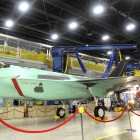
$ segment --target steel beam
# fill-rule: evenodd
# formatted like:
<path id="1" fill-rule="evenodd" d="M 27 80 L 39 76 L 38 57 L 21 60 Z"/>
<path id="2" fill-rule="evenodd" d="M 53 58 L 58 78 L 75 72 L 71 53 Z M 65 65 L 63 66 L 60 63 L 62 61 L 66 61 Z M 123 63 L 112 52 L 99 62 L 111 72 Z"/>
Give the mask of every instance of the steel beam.
<path id="1" fill-rule="evenodd" d="M 110 4 L 111 5 L 113 6 L 114 5 L 120 2 L 121 1 L 123 0 L 112 0 Z"/>
<path id="2" fill-rule="evenodd" d="M 86 13 L 79 10 L 59 0 L 45 0 L 45 2 L 55 6 L 56 7 L 58 7 L 70 13 L 86 20 L 88 20 L 88 21 L 97 25 L 114 33 L 118 35 L 120 35 L 124 37 L 134 41 L 140 43 L 140 40 L 136 40 L 132 35 L 128 35 L 121 31 L 120 29 L 113 26 L 107 23 L 103 22 L 97 18 L 93 17 L 94 16 L 90 17 L 92 16 L 86 14 Z"/>

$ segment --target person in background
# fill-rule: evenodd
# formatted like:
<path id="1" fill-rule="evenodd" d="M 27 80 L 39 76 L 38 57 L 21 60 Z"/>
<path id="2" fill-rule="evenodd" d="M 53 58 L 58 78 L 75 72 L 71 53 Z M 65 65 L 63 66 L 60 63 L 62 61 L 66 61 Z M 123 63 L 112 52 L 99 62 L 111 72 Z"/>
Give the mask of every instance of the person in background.
<path id="1" fill-rule="evenodd" d="M 73 114 L 76 110 L 78 103 L 77 105 L 77 101 L 73 101 L 72 104 L 72 112 Z"/>

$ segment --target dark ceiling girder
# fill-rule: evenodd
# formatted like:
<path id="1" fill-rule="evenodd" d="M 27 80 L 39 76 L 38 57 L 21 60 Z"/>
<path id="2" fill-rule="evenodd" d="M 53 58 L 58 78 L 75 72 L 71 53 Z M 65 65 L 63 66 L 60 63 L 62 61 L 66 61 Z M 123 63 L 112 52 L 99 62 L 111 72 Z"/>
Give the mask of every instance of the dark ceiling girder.
<path id="1" fill-rule="evenodd" d="M 25 26 L 27 25 L 23 26 L 21 25 L 20 23 L 20 28 L 22 26 L 22 27 L 35 31 L 45 34 L 47 33 L 45 32 L 41 32 L 43 31 L 27 26 L 29 25 Z M 84 44 L 82 42 L 74 41 L 76 40 L 69 39 L 65 37 L 60 37 L 63 39 L 68 40 L 74 43 L 80 44 Z M 57 17 L 59 16 L 55 16 L 51 14 L 49 14 L 50 16 L 60 20 L 60 18 L 62 22 L 63 20 L 63 22 L 66 21 L 62 18 Z M 40 10 L 36 9 L 33 9 L 36 11 L 44 15 L 45 13 Z M 9 12 L 11 12 L 11 11 L 3 7 L 0 7 L 0 9 L 5 10 Z M 39 20 L 31 17 L 29 18 L 38 22 L 41 20 Z M 72 33 L 80 36 L 83 36 L 77 33 Z M 95 40 L 88 37 L 87 38 L 92 40 L 95 41 Z M 30 17 L 23 15 L 27 18 L 28 18 Z M 46 22 L 48 21 L 44 22 L 44 23 L 48 23 Z M 2 21 L 3 21 L 3 20 L 2 19 Z"/>
<path id="2" fill-rule="evenodd" d="M 40 33 L 45 34 L 50 36 L 51 34 L 46 31 L 47 32 L 39 30 L 31 27 L 22 25 L 18 23 L 15 23 L 16 26 L 24 28 L 30 30 Z M 60 37 L 60 38 L 65 40 L 70 41 L 77 44 L 82 45 L 84 44 L 80 42 L 79 41 L 68 38 L 61 36 Z M 0 18 L 0 22 L 1 20 L 3 23 L 4 20 Z M 2 26 L 1 28 L 3 28 Z M 5 29 L 6 29 L 6 28 L 5 27 Z M 50 40 L 51 42 L 51 39 Z M 53 42 L 53 41 L 52 40 L 52 42 Z"/>
<path id="3" fill-rule="evenodd" d="M 0 7 L 0 11 L 1 10 L 11 13 L 11 10 L 7 9 L 9 8 Z M 31 18 L 30 19 L 35 21 L 40 22 L 40 20 L 39 20 L 35 18 L 30 17 L 23 15 L 27 18 Z M 43 22 L 45 23 L 46 23 L 48 22 Z M 41 21 L 42 22 L 44 21 Z"/>
<path id="4" fill-rule="evenodd" d="M 49 13 L 47 13 L 49 16 L 62 22 L 65 22 L 65 19 L 57 16 L 53 14 Z M 42 11 L 36 8 L 32 7 L 32 9 L 33 11 L 45 16 L 46 15 L 45 12 Z M 46 22 L 39 20 L 36 18 L 32 18 L 31 16 L 29 17 L 25 15 L 22 15 L 26 18 L 28 18 L 34 20 L 38 22 L 43 22 L 45 24 L 46 23 L 47 25 L 47 20 Z M 6 11 L 10 12 L 12 11 L 8 10 L 8 8 L 0 7 L 0 9 Z M 73 34 L 83 37 L 81 34 L 74 32 L 70 32 Z M 91 40 L 94 41 L 96 40 L 90 37 L 85 36 L 87 37 L 86 38 Z M 111 40 L 118 41 L 114 39 L 113 39 Z M 29 14 L 34 15 L 32 13 Z M 79 43 L 82 44 L 82 43 L 83 42 Z M 29 25 L 24 25 L 27 26 Z"/>
<path id="5" fill-rule="evenodd" d="M 49 13 L 47 13 L 49 16 L 62 22 L 65 22 L 65 19 L 57 16 L 53 14 Z M 34 12 L 36 12 L 42 15 L 46 16 L 45 12 L 43 12 L 43 11 L 36 8 L 32 7 L 32 11 Z M 29 18 L 38 22 L 43 22 L 45 24 L 46 23 L 47 25 L 47 22 L 42 21 L 37 19 L 38 18 L 32 18 L 31 16 L 29 17 L 25 15 L 22 15 L 26 18 Z M 100 33 L 93 30 L 91 31 L 94 35 L 95 34 L 99 36 L 101 36 L 101 34 Z M 0 7 L 0 9 L 4 10 L 5 11 L 11 12 L 11 11 L 7 9 L 9 8 Z M 93 38 L 85 36 L 87 37 L 85 38 L 95 41 Z M 121 42 L 113 38 L 111 38 L 111 40 L 117 42 Z M 72 34 L 77 34 L 75 35 L 83 36 L 77 33 L 73 32 L 72 32 Z M 30 15 L 34 15 L 33 14 L 31 11 Z M 99 42 L 98 40 L 97 44 Z"/>
<path id="6" fill-rule="evenodd" d="M 72 13 L 72 14 L 84 19 L 89 21 L 90 22 L 102 27 L 103 28 L 108 30 L 114 33 L 122 36 L 129 39 L 134 41 L 140 43 L 140 41 L 135 39 L 133 36 L 129 35 L 129 36 L 123 33 L 120 29 L 113 26 L 107 23 L 103 22 L 92 16 L 92 17 L 89 15 L 88 15 L 85 13 L 67 4 L 62 2 L 63 1 L 57 0 L 44 0 L 45 2 L 55 6 L 56 7 L 58 7 L 70 13 Z"/>
<path id="7" fill-rule="evenodd" d="M 63 18 L 57 16 L 53 14 L 47 12 L 48 16 L 49 16 L 62 22 L 66 22 L 67 21 Z M 46 15 L 45 12 L 42 11 L 36 8 L 32 8 L 33 11 L 43 15 L 45 16 Z M 75 35 L 83 36 L 75 32 L 71 32 L 73 34 L 77 34 Z M 87 37 L 86 38 L 91 40 L 96 41 L 90 37 L 85 36 Z M 92 31 L 93 33 L 95 32 L 93 31 Z M 116 39 L 115 41 L 117 41 Z M 97 33 L 96 32 L 96 34 L 97 34 Z"/>
<path id="8" fill-rule="evenodd" d="M 106 2 L 104 1 L 106 0 L 102 0 L 102 1 L 108 8 L 116 13 L 121 16 L 125 18 L 126 20 L 126 18 L 131 21 L 136 23 L 139 24 L 139 22 L 137 22 L 137 21 L 126 14 L 112 6 L 113 5 Z"/>
<path id="9" fill-rule="evenodd" d="M 37 32 L 48 35 L 50 35 L 50 33 L 36 29 L 28 26 L 29 27 L 25 26 L 21 25 L 22 24 L 17 24 L 17 26 L 27 29 Z M 60 38 L 65 39 L 63 40 L 67 40 L 73 42 L 77 44 L 84 44 L 80 42 L 69 38 L 69 39 L 65 37 L 60 36 Z M 50 41 L 51 41 L 51 40 L 50 39 Z"/>
<path id="10" fill-rule="evenodd" d="M 120 2 L 121 1 L 123 0 L 113 0 L 110 2 L 110 6 L 111 4 L 112 6 Z"/>

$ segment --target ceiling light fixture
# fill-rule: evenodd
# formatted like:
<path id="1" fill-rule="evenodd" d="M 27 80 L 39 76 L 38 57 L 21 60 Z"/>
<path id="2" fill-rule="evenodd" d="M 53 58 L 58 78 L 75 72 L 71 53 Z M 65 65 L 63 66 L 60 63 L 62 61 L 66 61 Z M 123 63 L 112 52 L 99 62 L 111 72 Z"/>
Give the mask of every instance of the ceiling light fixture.
<path id="1" fill-rule="evenodd" d="M 69 23 L 69 29 L 71 29 L 72 30 L 77 28 L 78 27 L 78 23 L 73 21 L 74 22 Z"/>
<path id="2" fill-rule="evenodd" d="M 128 56 L 124 58 L 127 60 L 129 60 L 131 58 Z"/>
<path id="3" fill-rule="evenodd" d="M 51 37 L 53 40 L 57 40 L 58 38 L 58 34 L 54 33 L 54 35 L 53 33 Z"/>
<path id="4" fill-rule="evenodd" d="M 11 20 L 7 20 L 5 23 L 5 26 L 9 28 L 11 28 L 14 24 L 15 23 Z"/>
<path id="5" fill-rule="evenodd" d="M 112 54 L 112 51 L 108 51 L 107 54 L 110 55 Z"/>
<path id="6" fill-rule="evenodd" d="M 29 4 L 26 2 L 21 2 L 19 5 L 19 10 L 23 12 L 26 12 L 29 8 Z"/>
<path id="7" fill-rule="evenodd" d="M 99 15 L 103 13 L 104 11 L 104 6 L 100 4 L 101 5 L 98 5 L 93 8 L 93 12 L 95 15 Z"/>
<path id="8" fill-rule="evenodd" d="M 129 23 L 126 27 L 127 32 L 128 31 L 131 31 L 135 29 L 136 25 L 132 23 Z"/>
<path id="9" fill-rule="evenodd" d="M 103 35 L 102 38 L 103 41 L 105 41 L 109 40 L 110 36 L 109 38 L 109 35 Z"/>

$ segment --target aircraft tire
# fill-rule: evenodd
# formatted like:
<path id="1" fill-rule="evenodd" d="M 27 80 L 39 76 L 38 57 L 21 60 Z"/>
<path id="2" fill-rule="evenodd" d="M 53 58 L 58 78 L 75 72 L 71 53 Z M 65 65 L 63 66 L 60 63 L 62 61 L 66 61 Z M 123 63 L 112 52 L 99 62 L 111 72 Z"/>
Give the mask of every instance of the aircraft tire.
<path id="1" fill-rule="evenodd" d="M 64 118 L 65 116 L 65 109 L 61 107 L 57 109 L 56 114 L 58 116 L 61 118 Z"/>
<path id="2" fill-rule="evenodd" d="M 103 119 L 105 115 L 105 109 L 101 106 L 96 106 L 94 110 L 94 116 L 97 117 L 101 117 L 99 118 Z"/>

